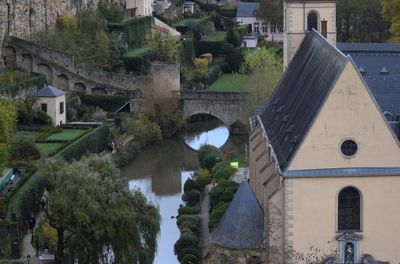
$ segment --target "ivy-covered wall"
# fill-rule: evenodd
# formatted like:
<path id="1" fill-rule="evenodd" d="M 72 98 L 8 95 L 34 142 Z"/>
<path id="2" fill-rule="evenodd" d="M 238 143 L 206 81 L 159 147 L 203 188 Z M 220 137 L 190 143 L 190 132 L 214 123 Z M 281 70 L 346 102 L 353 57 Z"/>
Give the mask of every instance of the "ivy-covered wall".
<path id="1" fill-rule="evenodd" d="M 125 36 L 127 43 L 130 48 L 137 47 L 141 46 L 144 42 L 147 35 L 151 33 L 152 16 L 147 16 L 136 19 L 127 21 L 120 23 L 110 23 L 109 25 L 110 29 L 115 30 L 119 30 L 123 32 Z"/>

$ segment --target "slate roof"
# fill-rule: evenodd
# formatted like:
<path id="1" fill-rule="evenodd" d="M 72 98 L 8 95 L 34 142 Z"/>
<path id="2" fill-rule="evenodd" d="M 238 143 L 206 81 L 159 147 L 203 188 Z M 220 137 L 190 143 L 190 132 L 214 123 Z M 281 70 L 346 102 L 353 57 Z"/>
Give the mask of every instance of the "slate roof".
<path id="1" fill-rule="evenodd" d="M 365 76 L 376 76 L 382 74 L 382 69 L 386 68 L 388 75 L 400 75 L 400 44 L 359 43 L 338 43 L 337 48 L 342 51 L 342 52 L 351 56 L 359 69 L 361 67 L 366 71 L 362 74 Z"/>
<path id="2" fill-rule="evenodd" d="M 238 2 L 237 9 L 237 13 L 236 17 L 254 17 L 256 16 L 255 12 L 259 9 L 259 3 L 257 2 Z"/>
<path id="3" fill-rule="evenodd" d="M 65 95 L 65 92 L 59 89 L 49 85 L 46 86 L 37 92 L 36 92 L 35 96 L 40 97 L 56 97 L 60 96 Z"/>
<path id="4" fill-rule="evenodd" d="M 400 115 L 400 75 L 395 76 L 365 76 L 364 78 L 368 86 L 372 92 L 380 107 L 383 112 L 390 112 L 393 116 Z M 400 65 L 400 59 L 399 62 Z"/>
<path id="5" fill-rule="evenodd" d="M 302 141 L 330 91 L 339 76 L 343 70 L 348 58 L 316 31 L 314 30 L 309 33 L 306 36 L 277 86 L 274 93 L 268 102 L 264 107 L 264 111 L 258 116 L 261 122 L 272 146 L 281 170 L 283 173 L 290 161 L 290 160 Z"/>
<path id="6" fill-rule="evenodd" d="M 263 246 L 264 236 L 264 218 L 263 211 L 256 198 L 247 180 L 243 180 L 232 201 L 216 229 L 211 234 L 211 243 L 227 248 L 236 249 L 244 249 L 259 248 Z"/>

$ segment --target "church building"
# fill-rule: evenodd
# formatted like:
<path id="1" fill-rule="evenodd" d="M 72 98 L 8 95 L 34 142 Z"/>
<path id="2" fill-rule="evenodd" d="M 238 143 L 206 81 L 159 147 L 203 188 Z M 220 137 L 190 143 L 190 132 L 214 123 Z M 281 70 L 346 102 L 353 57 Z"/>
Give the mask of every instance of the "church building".
<path id="1" fill-rule="evenodd" d="M 400 263 L 399 241 L 400 233 L 400 177 L 400 70 L 400 46 L 369 44 L 336 44 L 336 0 L 284 0 L 284 20 L 285 28 L 284 61 L 286 69 L 270 99 L 251 120 L 252 129 L 249 138 L 250 185 L 264 213 L 264 244 L 266 255 L 265 263 Z"/>

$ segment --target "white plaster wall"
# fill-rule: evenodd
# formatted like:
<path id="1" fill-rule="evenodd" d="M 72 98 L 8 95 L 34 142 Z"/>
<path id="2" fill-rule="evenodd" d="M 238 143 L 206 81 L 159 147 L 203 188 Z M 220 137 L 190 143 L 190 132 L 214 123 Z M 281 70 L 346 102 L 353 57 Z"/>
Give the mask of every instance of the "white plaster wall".
<path id="1" fill-rule="evenodd" d="M 36 105 L 40 110 L 42 102 L 47 104 L 47 114 L 52 118 L 52 122 L 54 126 L 57 126 L 61 124 L 66 124 L 66 104 L 65 95 L 57 97 L 37 97 Z M 60 115 L 60 102 L 64 102 L 64 113 Z"/>

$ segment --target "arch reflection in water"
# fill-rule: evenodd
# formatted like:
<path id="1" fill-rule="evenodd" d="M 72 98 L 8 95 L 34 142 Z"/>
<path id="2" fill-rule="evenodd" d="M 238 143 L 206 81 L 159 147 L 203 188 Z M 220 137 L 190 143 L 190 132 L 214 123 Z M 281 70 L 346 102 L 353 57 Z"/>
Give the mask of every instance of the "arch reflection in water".
<path id="1" fill-rule="evenodd" d="M 190 147 L 195 150 L 199 150 L 201 146 L 205 144 L 209 144 L 215 146 L 219 148 L 224 145 L 227 140 L 229 136 L 229 131 L 227 127 L 219 120 L 215 118 L 216 119 L 209 120 L 205 122 L 195 122 L 189 123 L 184 135 L 183 134 L 183 138 L 186 144 Z"/>

